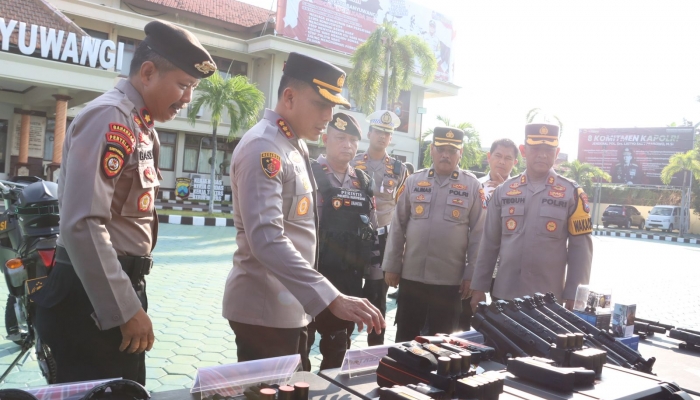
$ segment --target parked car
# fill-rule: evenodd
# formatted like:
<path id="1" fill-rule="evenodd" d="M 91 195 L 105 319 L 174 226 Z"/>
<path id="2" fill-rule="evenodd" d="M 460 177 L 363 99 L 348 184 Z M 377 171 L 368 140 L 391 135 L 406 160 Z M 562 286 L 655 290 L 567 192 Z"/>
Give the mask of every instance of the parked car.
<path id="1" fill-rule="evenodd" d="M 635 226 L 642 230 L 645 226 L 645 219 L 635 207 L 623 205 L 609 205 L 604 212 L 602 218 L 603 224 L 606 228 L 610 225 L 614 225 L 620 228 L 625 228 L 629 229 L 631 226 Z"/>
<path id="2" fill-rule="evenodd" d="M 646 229 L 648 231 L 653 228 L 658 228 L 667 232 L 671 232 L 675 229 L 680 227 L 681 223 L 681 206 L 661 205 L 656 205 L 649 213 Z"/>

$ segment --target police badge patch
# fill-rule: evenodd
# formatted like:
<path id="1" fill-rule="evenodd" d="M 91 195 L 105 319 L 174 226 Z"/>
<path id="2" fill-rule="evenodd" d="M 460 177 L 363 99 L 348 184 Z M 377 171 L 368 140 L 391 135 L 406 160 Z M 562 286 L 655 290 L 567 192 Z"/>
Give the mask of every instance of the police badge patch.
<path id="1" fill-rule="evenodd" d="M 108 146 L 103 156 L 102 163 L 102 169 L 107 179 L 111 179 L 117 176 L 121 171 L 124 165 L 124 160 L 122 156 L 118 153 L 118 149 L 110 149 L 112 146 Z"/>
<path id="2" fill-rule="evenodd" d="M 336 210 L 342 207 L 342 200 L 338 198 L 334 198 L 332 201 L 332 205 Z"/>
<path id="3" fill-rule="evenodd" d="M 419 205 L 415 207 L 415 213 L 418 215 L 422 215 L 424 211 L 424 207 L 420 205 Z"/>
<path id="4" fill-rule="evenodd" d="M 506 228 L 510 231 L 511 231 L 515 230 L 517 226 L 517 222 L 513 219 L 511 218 L 506 221 Z"/>
<path id="5" fill-rule="evenodd" d="M 460 217 L 460 211 L 456 209 L 452 211 L 452 217 L 456 219 Z"/>
<path id="6" fill-rule="evenodd" d="M 550 232 L 554 232 L 556 230 L 557 226 L 556 222 L 554 221 L 548 221 L 546 225 L 546 230 Z"/>
<path id="7" fill-rule="evenodd" d="M 150 192 L 144 192 L 138 199 L 138 210 L 143 212 L 148 211 L 149 211 L 152 200 L 152 198 Z"/>
<path id="8" fill-rule="evenodd" d="M 261 165 L 264 172 L 269 178 L 274 178 L 281 170 L 281 157 L 277 154 L 273 152 L 262 152 L 261 155 Z"/>
<path id="9" fill-rule="evenodd" d="M 308 197 L 304 196 L 298 203 L 297 206 L 297 215 L 302 216 L 306 215 L 308 213 L 310 206 L 310 202 Z"/>

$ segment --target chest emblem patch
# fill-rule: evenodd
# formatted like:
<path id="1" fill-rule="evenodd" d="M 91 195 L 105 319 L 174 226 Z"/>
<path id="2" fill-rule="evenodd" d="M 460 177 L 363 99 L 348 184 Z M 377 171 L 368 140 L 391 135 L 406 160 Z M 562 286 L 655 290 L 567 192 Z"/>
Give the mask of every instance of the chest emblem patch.
<path id="1" fill-rule="evenodd" d="M 452 184 L 451 187 L 455 189 L 462 190 L 466 190 L 467 188 L 467 186 L 462 184 Z"/>
<path id="2" fill-rule="evenodd" d="M 508 196 L 514 196 L 522 194 L 522 191 L 515 189 L 510 191 L 509 191 L 505 194 Z"/>
<path id="3" fill-rule="evenodd" d="M 452 213 L 452 217 L 456 219 L 460 217 L 460 211 L 458 210 L 453 210 Z"/>
<path id="4" fill-rule="evenodd" d="M 309 211 L 310 207 L 310 201 L 308 197 L 305 196 L 298 202 L 297 207 L 297 215 L 302 216 L 306 215 Z"/>
<path id="5" fill-rule="evenodd" d="M 565 194 L 564 192 L 556 191 L 553 190 L 548 192 L 549 196 L 555 198 L 562 198 L 566 195 Z"/>
<path id="6" fill-rule="evenodd" d="M 342 207 L 342 200 L 338 198 L 334 198 L 332 201 L 332 205 L 336 210 Z"/>
<path id="7" fill-rule="evenodd" d="M 111 150 L 108 148 L 105 152 L 102 163 L 103 165 L 103 171 L 106 177 L 109 179 L 113 178 L 119 174 L 124 166 L 124 162 L 123 157 L 118 154 L 119 149 Z"/>
<path id="8" fill-rule="evenodd" d="M 138 210 L 144 212 L 149 210 L 151 205 L 152 199 L 150 192 L 144 192 L 138 199 Z"/>
<path id="9" fill-rule="evenodd" d="M 421 205 L 419 205 L 415 207 L 415 213 L 418 215 L 422 215 L 424 212 L 424 207 Z"/>
<path id="10" fill-rule="evenodd" d="M 431 186 L 431 183 L 427 181 L 421 181 L 417 183 L 417 186 L 422 187 L 427 187 Z"/>
<path id="11" fill-rule="evenodd" d="M 548 221 L 546 225 L 546 230 L 550 232 L 554 232 L 556 230 L 557 226 L 556 222 L 554 221 Z"/>
<path id="12" fill-rule="evenodd" d="M 465 202 L 461 199 L 452 199 L 452 203 L 455 204 L 463 205 L 464 203 Z"/>
<path id="13" fill-rule="evenodd" d="M 506 221 L 506 228 L 510 231 L 511 231 L 515 230 L 517 226 L 517 222 L 514 219 L 510 218 Z"/>
<path id="14" fill-rule="evenodd" d="M 281 170 L 281 157 L 277 154 L 273 152 L 262 152 L 261 155 L 261 165 L 264 172 L 269 178 L 274 178 Z"/>

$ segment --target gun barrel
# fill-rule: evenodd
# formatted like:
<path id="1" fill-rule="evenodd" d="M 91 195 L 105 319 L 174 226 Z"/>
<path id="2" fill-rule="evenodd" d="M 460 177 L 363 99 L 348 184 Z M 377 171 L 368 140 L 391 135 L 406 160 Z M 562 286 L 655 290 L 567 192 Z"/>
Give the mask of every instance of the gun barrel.
<path id="1" fill-rule="evenodd" d="M 661 323 L 658 321 L 649 320 L 637 317 L 635 317 L 635 321 L 636 321 L 664 328 L 667 330 L 673 329 L 676 327 L 674 326 L 669 324 L 665 324 Z"/>
<path id="2" fill-rule="evenodd" d="M 500 347 L 502 351 L 511 353 L 512 356 L 517 357 L 528 357 L 529 355 L 500 331 L 489 322 L 485 318 L 482 314 L 476 313 L 473 318 L 473 322 L 474 328 L 489 337 Z"/>

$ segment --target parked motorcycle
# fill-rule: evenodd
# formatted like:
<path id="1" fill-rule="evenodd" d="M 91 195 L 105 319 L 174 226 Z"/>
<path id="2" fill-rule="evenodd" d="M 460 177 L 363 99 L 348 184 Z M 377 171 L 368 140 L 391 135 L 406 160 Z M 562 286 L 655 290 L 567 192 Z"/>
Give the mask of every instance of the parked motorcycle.
<path id="1" fill-rule="evenodd" d="M 0 198 L 4 201 L 5 211 L 0 217 L 0 265 L 9 291 L 5 312 L 5 323 L 8 339 L 21 346 L 21 352 L 0 378 L 1 382 L 26 353 L 34 347 L 43 374 L 49 384 L 56 382 L 56 365 L 49 348 L 40 341 L 33 326 L 34 306 L 27 295 L 41 288 L 42 280 L 53 266 L 59 229 L 59 215 L 56 183 L 42 180 L 36 177 L 15 177 L 8 181 L 0 181 Z"/>

